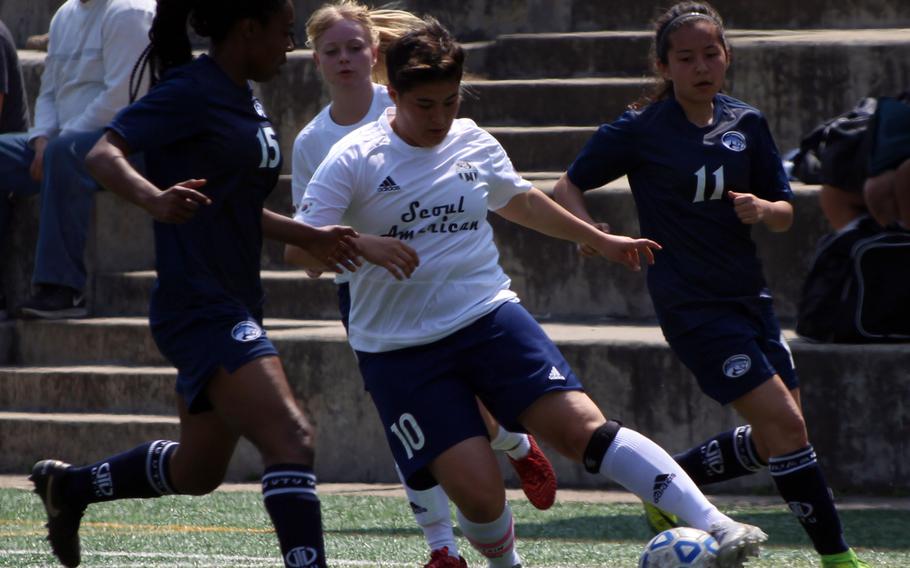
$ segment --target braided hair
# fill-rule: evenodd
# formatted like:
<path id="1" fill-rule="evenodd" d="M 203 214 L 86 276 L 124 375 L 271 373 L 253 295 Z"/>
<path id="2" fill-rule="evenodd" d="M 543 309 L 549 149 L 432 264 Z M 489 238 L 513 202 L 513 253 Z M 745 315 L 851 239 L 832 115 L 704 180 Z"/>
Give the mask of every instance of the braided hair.
<path id="1" fill-rule="evenodd" d="M 134 67 L 130 83 L 130 99 L 135 101 L 145 69 L 149 68 L 152 85 L 156 83 L 170 69 L 192 61 L 192 45 L 188 31 L 188 23 L 198 36 L 209 38 L 214 45 L 226 39 L 236 21 L 246 18 L 253 18 L 265 23 L 271 15 L 285 7 L 287 0 L 158 0 L 156 14 L 149 32 L 150 44 Z"/>

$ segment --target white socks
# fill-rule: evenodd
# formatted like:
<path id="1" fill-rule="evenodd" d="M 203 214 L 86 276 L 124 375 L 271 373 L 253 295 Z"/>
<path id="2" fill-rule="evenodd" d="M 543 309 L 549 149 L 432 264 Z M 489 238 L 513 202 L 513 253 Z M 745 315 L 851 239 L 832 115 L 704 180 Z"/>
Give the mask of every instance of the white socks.
<path id="1" fill-rule="evenodd" d="M 617 433 L 606 453 L 599 469 L 600 473 L 615 481 L 645 501 L 679 517 L 692 527 L 707 531 L 714 522 L 731 520 L 709 502 L 692 480 L 667 452 L 651 440 L 635 431 L 622 427 Z"/>
<path id="2" fill-rule="evenodd" d="M 530 449 L 530 444 L 527 434 L 511 432 L 500 426 L 496 437 L 490 443 L 492 450 L 503 452 L 515 460 L 519 460 L 527 456 Z"/>
<path id="3" fill-rule="evenodd" d="M 448 547 L 449 556 L 459 556 L 457 543 L 454 535 L 448 498 L 441 486 L 437 485 L 427 490 L 416 490 L 408 486 L 405 482 L 400 470 L 396 463 L 396 470 L 403 485 L 415 520 L 422 530 L 430 550 L 437 550 L 443 547 Z"/>
<path id="4" fill-rule="evenodd" d="M 488 560 L 488 568 L 512 568 L 522 562 L 515 548 L 515 539 L 512 512 L 507 502 L 501 515 L 497 520 L 490 523 L 475 523 L 470 521 L 463 516 L 460 510 L 456 509 L 456 517 L 463 534 L 473 546 L 477 550 Z"/>

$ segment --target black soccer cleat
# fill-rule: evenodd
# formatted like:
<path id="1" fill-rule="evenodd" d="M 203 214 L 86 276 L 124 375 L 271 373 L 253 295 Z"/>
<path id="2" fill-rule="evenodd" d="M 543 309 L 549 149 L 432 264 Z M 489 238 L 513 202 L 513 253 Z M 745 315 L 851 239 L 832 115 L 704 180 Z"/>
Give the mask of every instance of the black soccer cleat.
<path id="1" fill-rule="evenodd" d="M 35 492 L 41 498 L 47 513 L 48 540 L 55 555 L 63 565 L 69 568 L 76 568 L 81 563 L 80 542 L 78 532 L 84 508 L 73 507 L 67 504 L 62 494 L 61 480 L 71 466 L 58 460 L 44 460 L 36 463 L 29 478 L 35 485 Z"/>

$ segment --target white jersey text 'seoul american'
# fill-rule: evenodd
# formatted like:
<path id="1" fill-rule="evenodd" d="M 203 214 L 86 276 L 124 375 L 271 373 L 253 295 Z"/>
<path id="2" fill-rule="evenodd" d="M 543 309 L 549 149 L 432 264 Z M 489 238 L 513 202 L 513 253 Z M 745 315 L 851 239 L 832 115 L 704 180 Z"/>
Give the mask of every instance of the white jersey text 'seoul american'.
<path id="1" fill-rule="evenodd" d="M 359 351 L 381 352 L 434 342 L 472 323 L 505 301 L 517 301 L 516 295 L 509 289 L 510 281 L 498 264 L 498 256 L 486 212 L 504 207 L 514 196 L 529 190 L 532 185 L 518 176 L 500 143 L 469 119 L 457 119 L 441 144 L 428 148 L 410 146 L 394 133 L 389 122 L 396 109 L 390 108 L 375 122 L 358 129 L 337 143 L 313 176 L 295 218 L 314 226 L 346 224 L 365 234 L 397 237 L 416 250 L 421 262 L 410 278 L 399 282 L 384 268 L 367 263 L 350 276 L 351 307 L 349 329 L 350 344 Z"/>

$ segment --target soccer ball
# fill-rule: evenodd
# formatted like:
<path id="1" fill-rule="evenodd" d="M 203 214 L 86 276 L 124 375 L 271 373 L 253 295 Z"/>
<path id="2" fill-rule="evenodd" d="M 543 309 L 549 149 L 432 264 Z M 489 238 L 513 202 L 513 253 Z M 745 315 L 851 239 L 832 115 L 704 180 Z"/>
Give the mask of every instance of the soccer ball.
<path id="1" fill-rule="evenodd" d="M 704 531 L 688 527 L 678 527 L 661 532 L 657 535 L 647 544 L 639 562 L 639 568 L 711 568 L 715 566 L 718 544 L 714 537 Z"/>

